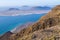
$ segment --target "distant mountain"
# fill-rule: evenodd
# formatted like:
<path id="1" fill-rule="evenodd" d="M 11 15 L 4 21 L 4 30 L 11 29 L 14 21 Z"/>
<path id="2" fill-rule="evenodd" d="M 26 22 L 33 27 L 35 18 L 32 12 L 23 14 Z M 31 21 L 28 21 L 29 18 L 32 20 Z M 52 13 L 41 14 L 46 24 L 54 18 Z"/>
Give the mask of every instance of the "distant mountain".
<path id="1" fill-rule="evenodd" d="M 7 10 L 11 11 L 16 10 L 21 10 L 18 8 L 10 8 Z"/>
<path id="2" fill-rule="evenodd" d="M 51 10 L 13 10 L 9 11 L 6 11 L 0 12 L 0 16 L 14 16 L 25 15 L 36 14 L 41 14 L 49 12 Z"/>
<path id="3" fill-rule="evenodd" d="M 45 6 L 41 7 L 43 6 L 37 6 L 32 8 L 35 10 L 50 10 L 51 8 L 52 7 Z"/>
<path id="4" fill-rule="evenodd" d="M 51 10 L 51 7 L 47 6 L 41 7 L 43 6 L 32 6 L 34 7 L 30 6 L 23 6 L 21 7 L 15 7 L 7 8 L 6 10 L 4 9 L 6 11 L 0 11 L 0 16 L 13 16 L 24 15 L 33 14 L 37 14 L 46 13 Z"/>
<path id="5" fill-rule="evenodd" d="M 48 6 L 42 6 L 44 7 L 40 6 L 36 6 L 30 7 L 28 6 L 24 6 L 19 9 L 24 10 L 50 10 L 52 8 Z"/>
<path id="6" fill-rule="evenodd" d="M 7 10 L 50 10 L 52 8 L 48 6 L 42 6 L 44 7 L 40 6 L 36 6 L 32 7 L 28 6 L 23 6 L 19 8 L 10 8 Z"/>

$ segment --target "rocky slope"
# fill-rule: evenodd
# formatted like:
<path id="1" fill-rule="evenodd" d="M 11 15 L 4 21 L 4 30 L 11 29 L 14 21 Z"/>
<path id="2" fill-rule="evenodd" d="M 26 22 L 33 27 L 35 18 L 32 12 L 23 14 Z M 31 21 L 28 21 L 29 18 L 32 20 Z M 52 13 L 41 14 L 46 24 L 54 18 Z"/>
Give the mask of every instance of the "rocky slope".
<path id="1" fill-rule="evenodd" d="M 30 22 L 26 23 L 17 27 L 10 31 L 13 33 L 17 33 L 21 31 L 23 29 L 28 27 L 33 24 L 33 22 Z"/>
<path id="2" fill-rule="evenodd" d="M 34 24 L 29 26 L 29 27 L 23 29 L 19 32 L 15 34 L 13 34 L 9 36 L 5 37 L 6 39 L 2 39 L 4 40 L 60 40 L 60 5 L 59 5 L 55 7 L 49 12 L 49 13 L 44 16 L 39 19 L 41 20 L 39 20 L 35 23 Z M 0 37 L 0 38 L 0 40 L 2 40 L 1 38 L 2 38 L 4 37 Z M 4 36 L 4 35 L 3 34 L 3 36 Z M 9 37 L 9 38 L 8 39 L 8 37 Z"/>
<path id="3" fill-rule="evenodd" d="M 4 34 L 4 35 L 0 37 L 0 40 L 9 40 L 10 35 L 14 34 L 13 33 L 9 31 L 8 32 Z"/>

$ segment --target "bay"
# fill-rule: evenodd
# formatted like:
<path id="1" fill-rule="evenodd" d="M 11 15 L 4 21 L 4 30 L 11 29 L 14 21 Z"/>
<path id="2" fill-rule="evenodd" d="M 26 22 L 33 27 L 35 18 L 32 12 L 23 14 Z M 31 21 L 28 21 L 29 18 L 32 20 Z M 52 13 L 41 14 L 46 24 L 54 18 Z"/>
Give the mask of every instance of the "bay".
<path id="1" fill-rule="evenodd" d="M 35 22 L 40 19 L 44 14 L 45 16 L 45 13 L 41 13 L 43 14 L 35 14 L 25 15 L 13 16 L 0 16 L 0 35 L 1 35 L 7 32 L 8 31 L 12 30 L 13 29 L 19 25 L 26 24 L 24 23 L 31 22 Z"/>

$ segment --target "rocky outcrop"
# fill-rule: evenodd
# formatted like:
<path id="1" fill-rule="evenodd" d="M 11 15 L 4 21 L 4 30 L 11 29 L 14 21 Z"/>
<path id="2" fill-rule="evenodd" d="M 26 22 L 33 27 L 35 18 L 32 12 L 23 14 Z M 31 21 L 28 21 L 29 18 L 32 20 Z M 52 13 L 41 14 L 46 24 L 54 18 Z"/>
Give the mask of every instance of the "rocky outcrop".
<path id="1" fill-rule="evenodd" d="M 2 36 L 1 35 L 0 40 L 9 40 L 9 38 L 13 33 L 9 31 L 7 32 Z"/>

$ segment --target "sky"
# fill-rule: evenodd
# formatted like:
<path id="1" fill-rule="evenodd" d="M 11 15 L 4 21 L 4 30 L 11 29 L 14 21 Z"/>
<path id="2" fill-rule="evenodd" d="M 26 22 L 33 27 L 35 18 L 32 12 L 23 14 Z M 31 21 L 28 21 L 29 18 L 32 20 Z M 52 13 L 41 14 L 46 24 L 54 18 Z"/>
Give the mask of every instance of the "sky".
<path id="1" fill-rule="evenodd" d="M 31 6 L 48 6 L 49 5 L 50 6 L 55 5 L 59 5 L 60 4 L 60 0 L 0 0 L 0 7 L 13 6 L 26 6 L 24 5 Z"/>

